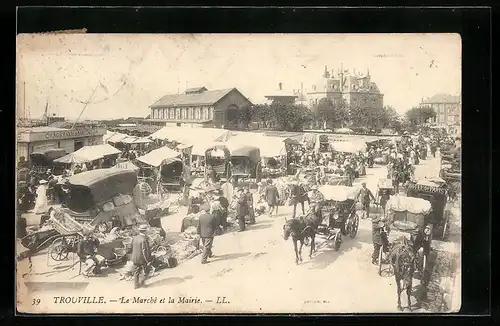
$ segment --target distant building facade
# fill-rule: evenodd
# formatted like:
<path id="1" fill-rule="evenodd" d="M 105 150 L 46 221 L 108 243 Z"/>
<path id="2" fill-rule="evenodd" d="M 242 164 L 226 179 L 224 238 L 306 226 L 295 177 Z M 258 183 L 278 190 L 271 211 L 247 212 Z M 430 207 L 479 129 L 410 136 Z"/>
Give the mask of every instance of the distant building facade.
<path id="1" fill-rule="evenodd" d="M 323 98 L 329 98 L 334 105 L 339 105 L 344 104 L 349 110 L 353 108 L 383 108 L 383 95 L 375 82 L 372 80 L 368 69 L 366 74 L 356 73 L 356 70 L 352 73 L 342 68 L 335 73 L 332 69 L 331 73 L 325 65 L 325 70 L 321 80 L 313 84 L 311 89 L 307 93 L 308 103 L 311 108 L 318 104 L 319 100 Z"/>
<path id="2" fill-rule="evenodd" d="M 253 105 L 238 89 L 234 88 L 209 91 L 206 87 L 198 87 L 187 89 L 183 94 L 176 94 L 166 95 L 150 106 L 151 112 L 148 119 L 143 122 L 164 126 L 169 125 L 199 127 L 210 127 L 220 128 L 228 126 L 228 111 L 240 109 L 244 107 Z"/>
<path id="3" fill-rule="evenodd" d="M 278 90 L 274 91 L 272 94 L 268 95 L 265 96 L 268 102 L 278 102 L 286 104 L 294 104 L 295 102 L 299 97 L 295 92 L 290 92 L 283 90 L 283 83 L 281 82 L 279 83 L 278 84 Z"/>
<path id="4" fill-rule="evenodd" d="M 447 94 L 435 94 L 435 95 L 421 101 L 420 107 L 432 107 L 436 113 L 436 117 L 430 122 L 437 126 L 446 128 L 447 132 L 452 135 L 459 136 L 461 133 L 461 114 L 462 110 L 461 103 L 461 96 L 455 96 Z"/>

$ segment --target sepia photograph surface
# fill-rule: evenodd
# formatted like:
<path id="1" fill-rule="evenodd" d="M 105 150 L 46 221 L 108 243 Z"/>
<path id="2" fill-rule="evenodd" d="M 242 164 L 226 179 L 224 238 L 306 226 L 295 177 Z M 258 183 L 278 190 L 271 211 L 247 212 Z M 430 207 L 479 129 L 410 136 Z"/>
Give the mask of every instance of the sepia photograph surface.
<path id="1" fill-rule="evenodd" d="M 244 313 L 447 313 L 460 311 L 461 301 L 461 37 L 455 34 L 108 34 L 18 34 L 16 60 L 16 296 L 18 313 L 64 314 L 81 313 L 233 314 Z"/>

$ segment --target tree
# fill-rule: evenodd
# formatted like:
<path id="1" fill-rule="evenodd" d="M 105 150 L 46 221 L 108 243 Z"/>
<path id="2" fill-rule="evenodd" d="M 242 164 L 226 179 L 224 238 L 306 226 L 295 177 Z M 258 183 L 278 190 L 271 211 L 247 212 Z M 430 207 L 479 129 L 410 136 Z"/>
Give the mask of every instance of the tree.
<path id="1" fill-rule="evenodd" d="M 405 113 L 405 117 L 408 123 L 411 128 L 415 128 L 422 125 L 428 121 L 430 119 L 432 119 L 436 117 L 436 113 L 432 107 L 428 106 L 423 106 L 425 107 L 415 107 L 409 110 Z"/>
<path id="2" fill-rule="evenodd" d="M 344 102 L 340 104 L 334 104 L 332 100 L 328 98 L 323 98 L 318 101 L 318 104 L 314 105 L 312 109 L 315 120 L 321 124 L 321 126 L 328 125 L 333 127 L 336 124 L 342 124 L 348 121 L 348 112 Z"/>
<path id="3" fill-rule="evenodd" d="M 373 108 L 356 106 L 356 107 L 351 108 L 350 113 L 350 118 L 353 126 L 358 127 L 365 127 L 369 129 L 379 129 L 383 127 L 386 122 L 386 116 L 384 108 L 376 108 L 378 107 Z"/>
<path id="4" fill-rule="evenodd" d="M 307 107 L 303 105 L 299 105 L 292 103 L 286 103 L 278 101 L 274 101 L 269 107 L 269 113 L 274 119 L 276 123 L 279 130 L 290 131 L 302 131 L 303 127 L 305 123 L 311 121 L 313 118 L 312 113 Z"/>

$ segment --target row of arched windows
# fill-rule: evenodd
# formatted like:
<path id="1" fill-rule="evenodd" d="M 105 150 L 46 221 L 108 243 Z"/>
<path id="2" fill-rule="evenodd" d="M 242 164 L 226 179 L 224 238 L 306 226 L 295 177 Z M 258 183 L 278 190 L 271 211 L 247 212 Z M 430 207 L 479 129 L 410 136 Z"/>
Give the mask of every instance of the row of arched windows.
<path id="1" fill-rule="evenodd" d="M 186 107 L 182 108 L 157 108 L 153 109 L 153 119 L 170 120 L 213 120 L 214 111 L 214 107 Z"/>

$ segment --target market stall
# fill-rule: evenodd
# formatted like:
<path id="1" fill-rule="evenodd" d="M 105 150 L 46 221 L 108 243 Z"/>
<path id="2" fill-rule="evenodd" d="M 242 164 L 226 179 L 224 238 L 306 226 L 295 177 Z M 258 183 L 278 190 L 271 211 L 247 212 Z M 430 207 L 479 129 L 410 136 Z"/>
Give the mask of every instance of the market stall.
<path id="1" fill-rule="evenodd" d="M 139 180 L 147 182 L 151 187 L 153 189 L 157 191 L 160 195 L 167 191 L 181 189 L 188 177 L 186 174 L 188 170 L 183 162 L 180 158 L 181 154 L 165 146 L 152 151 L 136 159 L 137 162 L 140 162 Z"/>

